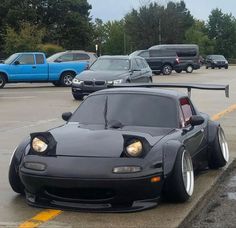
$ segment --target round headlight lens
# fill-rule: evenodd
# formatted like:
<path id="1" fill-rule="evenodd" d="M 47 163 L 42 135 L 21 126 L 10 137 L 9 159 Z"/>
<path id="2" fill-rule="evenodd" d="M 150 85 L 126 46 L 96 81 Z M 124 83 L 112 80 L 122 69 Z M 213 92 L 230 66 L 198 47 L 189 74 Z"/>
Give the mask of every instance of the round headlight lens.
<path id="1" fill-rule="evenodd" d="M 32 146 L 33 150 L 40 153 L 45 152 L 48 147 L 48 145 L 42 140 L 36 137 L 32 140 Z"/>
<path id="2" fill-rule="evenodd" d="M 127 154 L 133 157 L 137 157 L 141 154 L 143 150 L 143 146 L 141 141 L 137 140 L 134 141 L 126 147 L 126 150 Z"/>

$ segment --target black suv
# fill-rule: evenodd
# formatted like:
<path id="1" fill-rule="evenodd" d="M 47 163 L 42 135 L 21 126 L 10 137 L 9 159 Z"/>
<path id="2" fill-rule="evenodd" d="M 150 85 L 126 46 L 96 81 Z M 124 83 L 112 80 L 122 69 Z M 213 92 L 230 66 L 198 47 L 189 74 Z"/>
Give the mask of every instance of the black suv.
<path id="1" fill-rule="evenodd" d="M 164 75 L 169 75 L 171 74 L 173 69 L 179 64 L 179 59 L 175 52 L 169 51 L 161 52 L 163 51 L 158 51 L 158 52 L 154 49 L 152 50 L 138 50 L 130 54 L 130 56 L 139 56 L 145 58 L 151 69 L 154 74 L 158 74 L 162 73 Z"/>
<path id="2" fill-rule="evenodd" d="M 210 66 L 213 70 L 216 67 L 220 69 L 221 68 L 229 69 L 228 68 L 228 62 L 223 55 L 208 55 L 205 60 L 206 68 L 207 70 Z"/>
<path id="3" fill-rule="evenodd" d="M 178 59 L 178 64 L 173 65 L 173 69 L 178 73 L 181 73 L 182 71 L 186 71 L 186 73 L 192 73 L 194 69 L 195 70 L 199 69 L 200 67 L 199 49 L 198 45 L 194 44 L 165 44 L 163 45 L 156 45 L 149 48 L 149 52 L 155 52 L 156 57 L 157 56 L 169 56 L 171 52 L 171 56 L 176 55 L 177 55 Z"/>

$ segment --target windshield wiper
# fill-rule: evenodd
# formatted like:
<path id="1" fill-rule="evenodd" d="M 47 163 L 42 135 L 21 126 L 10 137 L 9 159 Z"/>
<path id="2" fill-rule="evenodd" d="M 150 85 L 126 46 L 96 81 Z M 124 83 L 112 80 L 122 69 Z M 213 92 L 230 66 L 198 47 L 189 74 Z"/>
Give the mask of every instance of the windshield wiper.
<path id="1" fill-rule="evenodd" d="M 106 96 L 105 105 L 104 110 L 104 114 L 105 128 L 106 130 L 108 127 L 107 113 L 108 105 L 108 96 Z"/>

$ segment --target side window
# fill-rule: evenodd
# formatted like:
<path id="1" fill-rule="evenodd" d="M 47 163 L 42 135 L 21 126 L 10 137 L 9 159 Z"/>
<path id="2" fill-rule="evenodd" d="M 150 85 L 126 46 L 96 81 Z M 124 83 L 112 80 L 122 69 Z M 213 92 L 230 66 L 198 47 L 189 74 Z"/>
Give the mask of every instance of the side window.
<path id="1" fill-rule="evenodd" d="M 34 55 L 32 54 L 23 54 L 16 60 L 20 62 L 18 63 L 21 65 L 31 65 L 35 64 L 34 59 Z"/>
<path id="2" fill-rule="evenodd" d="M 75 55 L 74 58 L 76 60 L 89 60 L 90 58 L 87 54 L 81 53 L 75 53 L 77 54 L 73 54 Z"/>
<path id="3" fill-rule="evenodd" d="M 44 64 L 44 56 L 41 54 L 37 54 L 35 55 L 36 57 L 36 64 Z"/>
<path id="4" fill-rule="evenodd" d="M 73 54 L 71 53 L 67 54 L 65 54 L 61 56 L 57 59 L 57 61 L 62 62 L 73 61 Z"/>
<path id="5" fill-rule="evenodd" d="M 138 66 L 136 61 L 135 60 L 134 58 L 132 61 L 132 69 L 135 70 L 139 69 L 139 66 Z"/>
<path id="6" fill-rule="evenodd" d="M 149 52 L 148 51 L 145 51 L 141 52 L 139 56 L 143 57 L 144 58 L 149 58 Z"/>
<path id="7" fill-rule="evenodd" d="M 192 106 L 188 98 L 183 98 L 180 100 L 180 104 L 183 115 L 184 121 L 184 126 L 187 126 L 189 123 L 190 118 L 193 114 L 194 115 Z"/>
<path id="8" fill-rule="evenodd" d="M 139 70 L 140 70 L 144 67 L 143 66 L 141 59 L 135 59 Z"/>

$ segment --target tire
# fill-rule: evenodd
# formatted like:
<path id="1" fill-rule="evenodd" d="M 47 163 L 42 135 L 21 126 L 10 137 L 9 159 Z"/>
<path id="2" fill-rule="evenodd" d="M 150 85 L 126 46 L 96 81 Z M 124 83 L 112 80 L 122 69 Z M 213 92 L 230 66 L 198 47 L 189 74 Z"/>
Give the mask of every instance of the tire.
<path id="1" fill-rule="evenodd" d="M 211 69 L 215 69 L 216 68 L 212 66 Z"/>
<path id="2" fill-rule="evenodd" d="M 208 66 L 206 66 L 206 69 L 208 69 Z"/>
<path id="3" fill-rule="evenodd" d="M 225 66 L 225 69 L 228 69 L 228 66 Z"/>
<path id="4" fill-rule="evenodd" d="M 61 83 L 60 85 L 60 82 L 56 81 L 57 82 L 52 82 L 53 85 L 57 87 L 60 87 Z"/>
<path id="5" fill-rule="evenodd" d="M 176 70 L 175 69 L 176 73 L 181 73 L 183 71 L 181 70 Z"/>
<path id="6" fill-rule="evenodd" d="M 172 72 L 172 66 L 168 64 L 167 64 L 163 66 L 162 71 L 163 75 L 170 75 Z"/>
<path id="7" fill-rule="evenodd" d="M 64 72 L 61 76 L 60 81 L 60 85 L 66 87 L 68 87 L 72 85 L 72 81 L 75 76 L 76 75 L 72 72 Z"/>
<path id="8" fill-rule="evenodd" d="M 193 66 L 192 65 L 188 65 L 186 68 L 186 72 L 188 73 L 192 73 L 193 71 Z"/>
<path id="9" fill-rule="evenodd" d="M 221 69 L 221 67 L 217 67 L 220 69 Z"/>
<path id="10" fill-rule="evenodd" d="M 83 97 L 85 96 L 81 95 L 73 94 L 74 99 L 77 100 L 83 100 Z"/>
<path id="11" fill-rule="evenodd" d="M 226 165 L 229 160 L 229 151 L 227 142 L 223 129 L 219 126 L 217 130 L 217 133 L 214 140 L 212 145 L 210 146 L 208 158 L 208 162 L 209 168 L 213 169 L 217 169 Z"/>
<path id="12" fill-rule="evenodd" d="M 171 175 L 166 181 L 164 188 L 164 194 L 167 199 L 168 200 L 178 202 L 184 202 L 186 201 L 192 196 L 194 188 L 194 174 L 191 156 L 190 155 L 184 148 L 181 148 L 178 152 L 173 170 Z"/>
<path id="13" fill-rule="evenodd" d="M 23 185 L 17 172 L 17 170 L 14 160 L 14 154 L 9 168 L 9 171 L 8 176 L 9 182 L 11 187 L 15 192 L 23 195 L 24 193 L 24 185 Z"/>
<path id="14" fill-rule="evenodd" d="M 6 82 L 6 78 L 1 74 L 0 75 L 0 88 L 3 88 L 5 86 Z"/>

